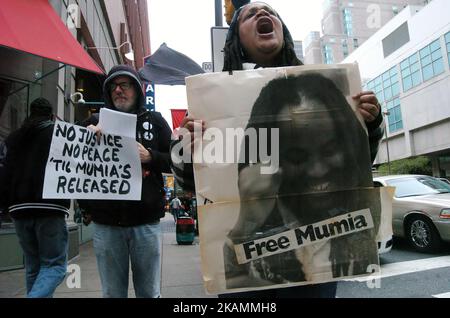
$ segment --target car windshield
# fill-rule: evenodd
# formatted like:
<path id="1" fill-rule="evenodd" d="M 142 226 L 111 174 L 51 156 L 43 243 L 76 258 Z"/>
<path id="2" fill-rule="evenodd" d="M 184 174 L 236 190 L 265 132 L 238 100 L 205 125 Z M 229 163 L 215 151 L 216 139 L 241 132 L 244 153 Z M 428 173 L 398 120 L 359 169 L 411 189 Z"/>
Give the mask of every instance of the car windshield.
<path id="1" fill-rule="evenodd" d="M 396 187 L 395 197 L 400 198 L 404 197 L 424 195 L 431 194 L 450 193 L 450 185 L 438 179 L 430 177 L 412 177 L 410 178 L 402 178 L 390 180 L 386 181 L 388 185 Z"/>

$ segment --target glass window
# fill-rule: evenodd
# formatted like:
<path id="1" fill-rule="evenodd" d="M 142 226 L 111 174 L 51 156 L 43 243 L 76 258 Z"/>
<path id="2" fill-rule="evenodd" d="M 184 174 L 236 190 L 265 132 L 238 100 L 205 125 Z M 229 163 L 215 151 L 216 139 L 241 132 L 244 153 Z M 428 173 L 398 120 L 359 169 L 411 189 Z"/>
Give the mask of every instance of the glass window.
<path id="1" fill-rule="evenodd" d="M 418 85 L 422 82 L 420 74 L 420 65 L 418 59 L 418 53 L 413 54 L 413 55 L 401 62 L 401 75 L 403 83 L 403 89 L 405 92 Z M 426 50 L 421 50 L 424 54 L 426 53 Z"/>
<path id="2" fill-rule="evenodd" d="M 324 60 L 326 64 L 333 64 L 334 59 L 333 56 L 333 52 L 331 46 L 329 44 L 325 44 L 327 45 L 324 45 L 323 52 L 324 56 Z"/>
<path id="3" fill-rule="evenodd" d="M 420 50 L 421 65 L 422 65 L 423 80 L 426 81 L 444 72 L 444 66 L 442 60 L 442 55 L 440 43 L 440 38 L 431 43 L 427 46 Z"/>
<path id="4" fill-rule="evenodd" d="M 433 62 L 441 58 L 442 56 L 440 49 L 439 50 L 434 52 L 431 54 L 431 58 Z"/>
<path id="5" fill-rule="evenodd" d="M 403 129 L 402 115 L 401 111 L 400 102 L 400 98 L 396 98 L 392 100 L 392 101 L 387 103 L 387 110 L 389 111 L 388 122 L 389 128 L 389 132 L 392 133 L 400 130 Z"/>
<path id="6" fill-rule="evenodd" d="M 392 96 L 398 96 L 400 93 L 400 87 L 398 81 L 392 85 Z"/>
<path id="7" fill-rule="evenodd" d="M 381 84 L 381 77 L 377 77 L 375 80 L 375 85 L 377 85 Z"/>
<path id="8" fill-rule="evenodd" d="M 447 48 L 448 61 L 450 65 L 450 32 L 445 35 L 445 40 Z"/>
<path id="9" fill-rule="evenodd" d="M 437 40 L 430 44 L 430 51 L 433 52 L 439 50 L 440 50 L 440 39 Z"/>
<path id="10" fill-rule="evenodd" d="M 409 62 L 408 60 L 404 60 L 404 61 L 400 63 L 401 70 L 407 69 L 409 66 Z"/>
<path id="11" fill-rule="evenodd" d="M 343 10 L 344 29 L 345 34 L 348 36 L 352 36 L 353 32 L 352 17 L 351 9 L 345 8 Z"/>
<path id="12" fill-rule="evenodd" d="M 429 55 L 430 55 L 430 47 L 428 46 L 426 47 L 421 50 L 420 51 L 420 57 L 423 58 Z"/>
<path id="13" fill-rule="evenodd" d="M 402 75 L 403 77 L 408 76 L 411 74 L 411 70 L 409 67 L 407 68 L 403 71 L 402 70 Z"/>
<path id="14" fill-rule="evenodd" d="M 432 62 L 431 55 L 428 55 L 423 58 L 421 60 L 422 65 L 427 65 L 431 63 Z"/>
<path id="15" fill-rule="evenodd" d="M 444 72 L 445 71 L 443 62 L 442 58 L 434 62 L 433 63 L 433 70 L 435 74 L 440 74 Z"/>
<path id="16" fill-rule="evenodd" d="M 399 82 L 397 66 L 396 66 L 369 82 L 367 86 L 370 89 L 374 91 L 380 103 L 385 104 L 384 110 L 388 110 L 389 114 L 387 117 L 389 131 L 394 132 L 403 129 L 402 117 L 400 107 L 400 101 L 399 97 L 400 93 L 400 84 Z M 408 84 L 411 88 L 413 84 L 411 75 L 409 76 L 407 86 Z M 404 65 L 410 73 L 409 66 L 409 58 Z"/>
<path id="17" fill-rule="evenodd" d="M 397 69 L 398 68 L 394 67 L 389 71 L 391 77 L 397 76 Z"/>
<path id="18" fill-rule="evenodd" d="M 424 81 L 428 80 L 433 77 L 434 74 L 433 69 L 431 64 L 428 65 L 423 68 L 423 75 Z"/>
<path id="19" fill-rule="evenodd" d="M 410 69 L 411 69 L 411 73 L 420 71 L 420 66 L 419 62 L 415 62 L 414 64 L 411 64 Z"/>
<path id="20" fill-rule="evenodd" d="M 419 85 L 422 81 L 421 79 L 420 72 L 418 71 L 416 72 L 411 75 L 413 87 L 415 87 Z"/>
<path id="21" fill-rule="evenodd" d="M 385 100 L 389 100 L 392 96 L 392 90 L 393 89 L 389 88 L 384 90 L 385 96 Z"/>
<path id="22" fill-rule="evenodd" d="M 413 87 L 412 82 L 412 81 L 411 77 L 408 77 L 403 79 L 403 83 L 404 91 L 407 91 Z"/>

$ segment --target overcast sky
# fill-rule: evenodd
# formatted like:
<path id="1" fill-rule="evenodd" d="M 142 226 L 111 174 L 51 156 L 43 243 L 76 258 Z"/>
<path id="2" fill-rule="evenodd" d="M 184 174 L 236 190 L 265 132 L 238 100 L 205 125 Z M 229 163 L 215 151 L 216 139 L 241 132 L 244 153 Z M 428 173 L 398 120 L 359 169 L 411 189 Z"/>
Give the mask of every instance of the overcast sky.
<path id="1" fill-rule="evenodd" d="M 211 43 L 210 30 L 215 24 L 215 0 L 147 0 L 149 9 L 150 31 L 151 53 L 157 50 L 160 45 L 164 42 L 170 47 L 188 56 L 201 66 L 203 62 L 211 62 Z M 322 1 L 314 0 L 268 0 L 264 2 L 272 6 L 280 15 L 290 31 L 294 40 L 303 40 L 310 31 L 320 31 L 321 27 L 322 7 Z M 158 85 L 155 90 L 156 110 L 161 112 L 171 126 L 170 108 L 187 108 L 185 86 L 162 86 Z M 224 20 L 222 25 L 227 26 Z"/>

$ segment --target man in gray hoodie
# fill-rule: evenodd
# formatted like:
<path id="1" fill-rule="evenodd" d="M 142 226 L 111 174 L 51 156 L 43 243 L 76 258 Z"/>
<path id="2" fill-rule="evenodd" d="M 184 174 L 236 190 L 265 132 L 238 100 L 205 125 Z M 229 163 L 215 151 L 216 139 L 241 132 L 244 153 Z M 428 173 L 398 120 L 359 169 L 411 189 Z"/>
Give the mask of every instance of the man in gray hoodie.
<path id="1" fill-rule="evenodd" d="M 138 74 L 133 68 L 125 65 L 119 65 L 112 68 L 103 86 L 104 97 L 107 107 L 114 110 L 137 115 L 136 138 L 143 171 L 141 201 L 79 200 L 80 205 L 92 218 L 94 225 L 94 247 L 101 280 L 104 297 L 123 298 L 128 297 L 128 290 L 129 264 L 131 263 L 135 293 L 137 297 L 160 297 L 161 237 L 160 218 L 164 216 L 164 189 L 162 172 L 170 172 L 169 151 L 171 129 L 160 113 L 148 111 L 144 107 L 144 96 Z M 97 126 L 99 115 L 95 114 L 84 122 L 84 125 L 100 134 L 100 130 Z"/>

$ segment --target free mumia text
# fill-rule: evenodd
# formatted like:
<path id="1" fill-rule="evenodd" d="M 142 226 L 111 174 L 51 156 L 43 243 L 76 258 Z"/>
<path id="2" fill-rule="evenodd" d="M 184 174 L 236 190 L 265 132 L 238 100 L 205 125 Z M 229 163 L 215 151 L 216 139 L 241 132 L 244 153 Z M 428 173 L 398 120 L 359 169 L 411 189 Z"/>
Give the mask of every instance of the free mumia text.
<path id="1" fill-rule="evenodd" d="M 260 258 L 284 252 L 302 247 L 308 245 L 324 241 L 341 236 L 370 229 L 374 227 L 372 218 L 369 208 L 344 215 L 325 220 L 320 222 L 300 227 L 275 235 L 261 239 L 249 241 L 239 245 L 235 245 L 235 249 L 238 261 L 241 264 Z"/>

